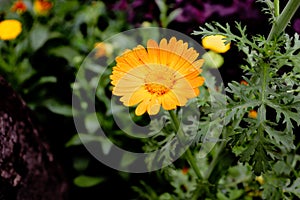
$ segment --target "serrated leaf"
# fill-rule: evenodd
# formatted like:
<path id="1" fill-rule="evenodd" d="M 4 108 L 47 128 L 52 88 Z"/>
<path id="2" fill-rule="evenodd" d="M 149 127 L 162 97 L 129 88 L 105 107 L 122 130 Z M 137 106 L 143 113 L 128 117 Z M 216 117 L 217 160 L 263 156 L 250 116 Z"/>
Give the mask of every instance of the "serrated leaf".
<path id="1" fill-rule="evenodd" d="M 241 154 L 241 159 L 239 159 L 243 162 L 249 162 L 249 159 L 250 161 L 252 155 L 254 154 L 256 147 L 259 144 L 256 142 L 251 142 L 248 146 L 246 150 L 244 150 Z"/>
<path id="2" fill-rule="evenodd" d="M 268 134 L 271 139 L 275 140 L 275 141 L 278 145 L 282 145 L 281 144 L 289 151 L 292 149 L 295 149 L 295 145 L 293 143 L 294 136 L 293 135 L 289 133 L 285 133 L 280 131 L 278 131 L 274 129 L 269 126 L 266 125 L 264 126 L 265 130 Z"/>
<path id="3" fill-rule="evenodd" d="M 285 161 L 280 161 L 276 162 L 273 166 L 273 170 L 274 170 L 276 174 L 280 175 L 281 174 L 289 175 L 291 171 L 291 168 L 287 165 Z"/>
<path id="4" fill-rule="evenodd" d="M 255 152 L 251 161 L 252 162 L 254 162 L 253 166 L 254 174 L 257 175 L 257 176 L 271 168 L 270 164 L 268 159 L 266 150 L 264 148 L 264 144 L 260 143 L 259 142 L 256 148 Z"/>
<path id="5" fill-rule="evenodd" d="M 297 178 L 290 187 L 286 188 L 285 189 L 286 192 L 290 192 L 294 194 L 295 195 L 300 198 L 300 178 Z"/>
<path id="6" fill-rule="evenodd" d="M 282 199 L 282 195 L 281 194 L 278 190 L 278 187 L 276 187 L 268 183 L 265 183 L 263 187 L 264 189 L 262 193 L 262 198 L 266 200 L 280 200 Z"/>

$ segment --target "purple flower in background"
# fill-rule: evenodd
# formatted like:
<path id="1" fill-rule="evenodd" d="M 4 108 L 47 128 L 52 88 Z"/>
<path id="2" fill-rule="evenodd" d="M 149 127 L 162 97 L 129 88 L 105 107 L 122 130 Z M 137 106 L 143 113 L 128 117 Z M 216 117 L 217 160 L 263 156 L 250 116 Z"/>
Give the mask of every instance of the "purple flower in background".
<path id="1" fill-rule="evenodd" d="M 300 18 L 299 18 L 295 20 L 293 24 L 293 27 L 295 31 L 299 34 L 300 34 Z"/>
<path id="2" fill-rule="evenodd" d="M 239 16 L 236 20 L 241 19 L 256 19 L 260 17 L 259 10 L 254 7 L 255 0 L 234 0 L 229 4 L 222 1 L 199 1 L 201 0 L 195 1 L 188 1 L 176 0 L 176 8 L 182 8 L 182 12 L 179 15 L 175 20 L 179 22 L 187 22 L 196 21 L 201 24 L 210 19 L 210 17 L 215 16 L 224 17 L 232 15 Z"/>
<path id="3" fill-rule="evenodd" d="M 236 21 L 249 25 L 249 29 L 251 33 L 257 33 L 262 30 L 258 27 L 266 28 L 267 17 L 261 13 L 261 4 L 255 3 L 255 0 L 215 0 L 193 0 L 189 1 L 179 0 L 175 0 L 174 5 L 174 9 L 180 8 L 181 12 L 169 26 L 171 28 L 178 30 L 180 26 L 180 31 L 183 31 L 188 34 L 202 25 L 206 22 L 217 21 L 222 24 L 227 23 L 232 24 Z"/>
<path id="4" fill-rule="evenodd" d="M 203 9 L 200 9 L 195 7 L 190 4 L 189 4 L 182 8 L 182 9 L 181 13 L 177 16 L 175 20 L 179 22 L 186 23 L 190 22 L 195 21 L 201 24 L 205 22 L 206 21 L 206 17 L 204 12 Z"/>
<path id="5" fill-rule="evenodd" d="M 116 10 L 125 10 L 129 7 L 128 6 L 127 0 L 119 0 L 118 2 L 113 5 L 113 9 Z"/>

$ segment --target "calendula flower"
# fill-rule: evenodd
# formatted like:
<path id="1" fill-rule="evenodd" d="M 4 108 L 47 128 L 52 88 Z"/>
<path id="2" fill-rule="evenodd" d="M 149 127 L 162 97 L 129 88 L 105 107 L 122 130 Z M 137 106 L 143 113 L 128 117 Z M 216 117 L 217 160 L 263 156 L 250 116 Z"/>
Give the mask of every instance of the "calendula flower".
<path id="1" fill-rule="evenodd" d="M 154 115 L 158 113 L 161 106 L 166 110 L 170 110 L 174 109 L 178 106 L 184 106 L 188 100 L 199 95 L 199 86 L 203 86 L 204 78 L 198 75 L 203 71 L 200 69 L 204 61 L 203 59 L 197 59 L 199 54 L 192 48 L 188 48 L 188 43 L 185 43 L 181 40 L 177 40 L 174 36 L 168 42 L 165 38 L 161 40 L 159 44 L 153 40 L 148 40 L 147 45 L 147 49 L 140 45 L 131 50 L 127 50 L 120 56 L 116 58 L 116 65 L 113 69 L 112 75 L 110 76 L 113 87 L 113 94 L 117 96 L 121 96 L 120 101 L 126 106 L 131 106 L 138 105 L 135 111 L 136 115 L 143 115 L 146 111 L 150 115 Z"/>
<path id="2" fill-rule="evenodd" d="M 263 176 L 261 174 L 260 176 L 256 176 L 255 180 L 259 182 L 261 186 L 262 185 L 263 185 L 265 181 L 264 180 Z"/>
<path id="3" fill-rule="evenodd" d="M 113 46 L 110 44 L 102 42 L 96 42 L 94 46 L 96 49 L 94 56 L 96 58 L 98 58 L 106 56 L 110 56 L 112 54 L 113 50 Z"/>
<path id="4" fill-rule="evenodd" d="M 225 40 L 226 36 L 220 35 L 210 35 L 212 36 L 207 36 L 202 39 L 202 45 L 205 49 L 209 49 L 217 53 L 223 53 L 227 52 L 230 48 L 230 43 L 229 43 L 225 45 Z"/>
<path id="5" fill-rule="evenodd" d="M 248 82 L 244 80 L 243 80 L 239 83 L 242 85 L 248 86 Z"/>
<path id="6" fill-rule="evenodd" d="M 256 119 L 257 117 L 257 111 L 255 110 L 250 110 L 248 114 L 248 117 L 251 118 Z"/>
<path id="7" fill-rule="evenodd" d="M 53 3 L 51 1 L 47 0 L 35 0 L 34 3 L 33 8 L 36 14 L 44 16 L 44 15 L 48 15 L 50 10 L 52 9 L 53 5 Z"/>
<path id="8" fill-rule="evenodd" d="M 0 39 L 3 40 L 12 40 L 16 38 L 22 31 L 22 23 L 17 20 L 12 19 L 8 19 L 0 22 Z"/>
<path id="9" fill-rule="evenodd" d="M 185 168 L 182 168 L 181 172 L 185 175 L 188 173 L 189 169 L 188 167 L 183 167 Z"/>
<path id="10" fill-rule="evenodd" d="M 24 13 L 27 9 L 27 7 L 25 3 L 24 4 L 23 0 L 19 0 L 15 2 L 11 8 L 12 13 L 13 12 L 17 12 L 16 13 L 20 14 Z"/>

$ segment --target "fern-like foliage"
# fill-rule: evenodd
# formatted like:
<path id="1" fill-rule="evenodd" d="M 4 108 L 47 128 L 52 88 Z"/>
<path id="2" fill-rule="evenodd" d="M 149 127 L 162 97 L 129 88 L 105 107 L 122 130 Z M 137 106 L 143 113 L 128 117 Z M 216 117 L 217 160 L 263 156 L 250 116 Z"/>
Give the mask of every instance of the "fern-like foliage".
<path id="1" fill-rule="evenodd" d="M 221 34 L 227 37 L 226 41 L 236 44 L 240 51 L 244 52 L 246 64 L 242 66 L 245 74 L 244 78 L 248 83 L 248 85 L 243 85 L 234 81 L 228 84 L 226 91 L 228 93 L 227 98 L 226 114 L 224 120 L 228 137 L 231 145 L 244 149 L 238 153 L 241 162 L 247 162 L 252 165 L 254 173 L 258 175 L 271 169 L 271 164 L 279 160 L 283 159 L 284 153 L 289 152 L 295 148 L 293 141 L 295 137 L 294 127 L 300 125 L 299 116 L 300 110 L 299 87 L 299 58 L 300 42 L 299 35 L 295 34 L 293 38 L 284 34 L 275 41 L 269 41 L 262 36 L 257 36 L 247 37 L 246 28 L 237 22 L 236 27 L 238 34 L 232 32 L 231 27 L 227 24 L 224 26 L 218 23 L 213 23 L 200 28 L 200 31 L 196 31 L 192 34 L 203 36 Z M 248 111 L 253 109 L 257 111 L 257 116 L 254 120 L 247 115 Z"/>

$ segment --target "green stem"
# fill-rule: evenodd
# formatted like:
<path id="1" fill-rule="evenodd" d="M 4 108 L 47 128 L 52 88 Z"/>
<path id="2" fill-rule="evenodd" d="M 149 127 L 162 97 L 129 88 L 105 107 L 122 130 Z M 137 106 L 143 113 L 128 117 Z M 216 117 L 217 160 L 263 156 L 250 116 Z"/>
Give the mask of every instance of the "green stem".
<path id="1" fill-rule="evenodd" d="M 196 162 L 195 158 L 192 153 L 190 149 L 188 148 L 184 154 L 190 165 L 196 174 L 198 178 L 198 179 L 202 180 L 202 176 Z M 176 115 L 173 110 L 170 110 L 169 112 L 172 122 L 174 125 L 177 132 L 178 137 L 180 142 L 182 142 L 184 137 L 185 137 L 183 132 L 181 128 L 180 129 L 180 124 L 178 119 Z"/>
<path id="2" fill-rule="evenodd" d="M 220 158 L 220 154 L 223 152 L 226 145 L 226 141 L 223 141 L 220 146 L 216 155 L 213 159 L 209 166 L 209 167 L 204 178 L 206 179 L 204 180 L 208 180 L 216 166 L 217 163 Z"/>
<path id="3" fill-rule="evenodd" d="M 278 17 L 280 13 L 280 9 L 279 0 L 274 0 L 274 7 L 275 17 Z"/>
<path id="4" fill-rule="evenodd" d="M 282 12 L 274 23 L 270 32 L 269 37 L 268 35 L 268 40 L 272 40 L 280 35 L 285 29 L 293 16 L 299 7 L 300 5 L 300 1 L 298 0 L 290 0 Z M 278 6 L 277 10 L 279 8 L 279 4 Z M 276 9 L 275 12 L 276 14 Z"/>
<path id="5" fill-rule="evenodd" d="M 261 83 L 261 102 L 264 104 L 267 98 L 266 93 L 268 81 L 268 73 L 269 65 L 265 63 L 261 64 L 263 65 L 262 77 L 261 80 L 262 78 Z"/>

